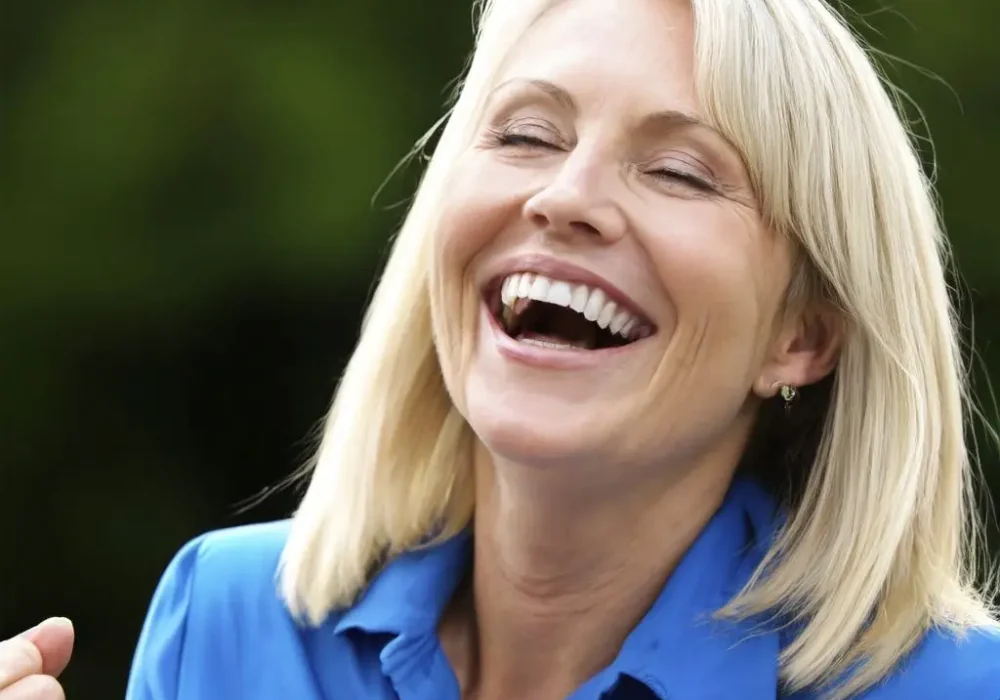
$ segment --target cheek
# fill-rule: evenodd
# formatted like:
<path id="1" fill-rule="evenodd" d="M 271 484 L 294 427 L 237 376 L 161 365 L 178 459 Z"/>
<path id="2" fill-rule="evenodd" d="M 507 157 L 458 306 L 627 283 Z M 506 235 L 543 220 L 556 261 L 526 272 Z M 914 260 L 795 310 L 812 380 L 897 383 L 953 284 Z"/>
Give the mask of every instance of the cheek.
<path id="1" fill-rule="evenodd" d="M 482 281 L 477 278 L 477 261 L 491 252 L 519 214 L 520 207 L 515 197 L 502 193 L 478 167 L 459 167 L 448 191 L 441 218 L 434 232 L 434 244 L 430 275 L 431 308 L 436 350 L 445 382 L 455 404 L 465 413 L 464 381 L 475 346 L 481 299 L 480 285 Z"/>
<path id="2" fill-rule="evenodd" d="M 747 319 L 748 314 L 756 315 L 758 291 L 754 279 L 754 272 L 759 260 L 743 226 L 735 226 L 728 216 L 709 216 L 692 213 L 682 217 L 673 217 L 669 232 L 648 237 L 646 246 L 664 286 L 675 305 L 678 325 L 701 318 L 705 320 L 715 316 Z"/>
<path id="3" fill-rule="evenodd" d="M 669 351 L 658 373 L 660 380 L 672 384 L 679 382 L 696 385 L 698 394 L 705 391 L 732 395 L 737 401 L 749 388 L 761 362 L 777 306 L 786 272 L 781 251 L 774 250 L 773 237 L 756 222 L 743 215 L 707 202 L 686 204 L 671 216 L 669 230 L 645 239 L 646 249 L 673 304 L 676 317 Z"/>
<path id="4" fill-rule="evenodd" d="M 527 198 L 524 178 L 491 162 L 486 154 L 472 152 L 459 161 L 448 188 L 441 224 L 435 234 L 442 275 L 464 277 L 473 269 L 477 257 L 488 252 L 505 232 L 509 232 L 519 219 L 522 207 Z"/>
<path id="5" fill-rule="evenodd" d="M 446 209 L 438 231 L 436 271 L 439 276 L 447 280 L 449 285 L 461 285 L 474 274 L 475 259 L 491 248 L 500 216 L 484 202 L 466 198 L 460 200 L 456 198 Z"/>
<path id="6" fill-rule="evenodd" d="M 463 177 L 460 171 L 446 201 L 439 227 L 436 232 L 435 259 L 432 268 L 432 277 L 441 294 L 441 310 L 447 315 L 460 316 L 461 307 L 474 298 L 478 304 L 481 285 L 486 281 L 477 276 L 478 261 L 496 250 L 506 232 L 510 231 L 512 222 L 516 222 L 520 207 L 514 198 L 497 191 L 482 177 Z"/>

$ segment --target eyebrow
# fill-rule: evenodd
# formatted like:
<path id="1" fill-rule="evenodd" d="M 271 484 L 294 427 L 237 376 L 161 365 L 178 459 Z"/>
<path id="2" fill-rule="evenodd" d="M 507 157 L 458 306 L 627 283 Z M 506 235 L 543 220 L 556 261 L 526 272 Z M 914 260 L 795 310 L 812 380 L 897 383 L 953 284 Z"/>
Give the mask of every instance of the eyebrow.
<path id="1" fill-rule="evenodd" d="M 505 81 L 496 86 L 491 92 L 491 97 L 510 87 L 519 86 L 525 86 L 533 88 L 546 94 L 567 111 L 578 112 L 578 108 L 576 102 L 570 93 L 563 88 L 549 81 L 538 79 L 513 78 Z"/>
<path id="2" fill-rule="evenodd" d="M 642 121 L 644 128 L 666 128 L 689 127 L 706 129 L 721 136 L 716 128 L 698 116 L 687 112 L 667 109 L 655 112 L 645 116 Z M 556 84 L 546 80 L 537 79 L 511 78 L 497 85 L 491 93 L 490 97 L 503 90 L 513 86 L 521 85 L 533 88 L 544 93 L 552 99 L 561 107 L 574 113 L 578 113 L 578 107 L 574 98 L 567 90 Z"/>

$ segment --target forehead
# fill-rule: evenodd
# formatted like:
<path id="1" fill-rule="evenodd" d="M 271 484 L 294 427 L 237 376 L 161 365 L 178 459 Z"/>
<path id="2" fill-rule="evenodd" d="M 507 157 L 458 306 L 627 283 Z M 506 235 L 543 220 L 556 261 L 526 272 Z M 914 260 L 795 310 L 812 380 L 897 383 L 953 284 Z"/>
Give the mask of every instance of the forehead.
<path id="1" fill-rule="evenodd" d="M 683 0 L 563 0 L 552 7 L 535 22 L 515 46 L 500 76 L 500 83 L 520 79 L 551 81 L 569 91 L 579 103 L 627 106 L 644 110 L 677 109 L 698 113 L 694 84 L 694 28 L 690 5 Z"/>

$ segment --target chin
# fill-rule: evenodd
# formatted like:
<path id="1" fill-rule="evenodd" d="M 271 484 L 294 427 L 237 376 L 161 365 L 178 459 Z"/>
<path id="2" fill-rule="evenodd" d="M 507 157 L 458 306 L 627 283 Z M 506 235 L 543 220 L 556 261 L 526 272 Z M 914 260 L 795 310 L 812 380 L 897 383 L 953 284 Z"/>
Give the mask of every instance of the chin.
<path id="1" fill-rule="evenodd" d="M 579 433 L 536 429 L 528 433 L 509 424 L 502 426 L 492 425 L 482 430 L 474 430 L 477 436 L 491 455 L 502 460 L 522 466 L 542 469 L 557 468 L 580 468 L 586 463 L 596 461 L 595 447 L 580 442 Z"/>
<path id="2" fill-rule="evenodd" d="M 507 394 L 498 396 L 495 392 L 473 391 L 467 393 L 467 419 L 473 431 L 490 453 L 505 460 L 524 465 L 553 466 L 564 464 L 576 465 L 599 458 L 603 447 L 616 444 L 612 428 L 605 420 L 595 420 L 593 416 L 605 414 L 595 408 L 590 410 L 576 402 L 561 399 L 557 396 L 517 396 Z"/>

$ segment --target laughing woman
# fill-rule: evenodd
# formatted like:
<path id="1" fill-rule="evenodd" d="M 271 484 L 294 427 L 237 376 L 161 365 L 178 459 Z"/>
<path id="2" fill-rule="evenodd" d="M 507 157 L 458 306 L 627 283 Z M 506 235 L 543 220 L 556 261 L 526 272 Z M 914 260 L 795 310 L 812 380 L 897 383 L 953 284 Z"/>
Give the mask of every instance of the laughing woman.
<path id="1" fill-rule="evenodd" d="M 942 231 L 913 143 L 877 73 L 845 24 L 819 0 L 497 0 L 485 3 L 473 61 L 367 315 L 363 332 L 333 404 L 304 499 L 292 521 L 210 533 L 181 549 L 158 586 L 135 654 L 129 700 L 318 699 L 505 700 L 864 698 L 996 700 L 1000 695 L 1000 635 L 975 569 L 977 534 L 963 421 L 966 390 L 945 276 Z"/>

